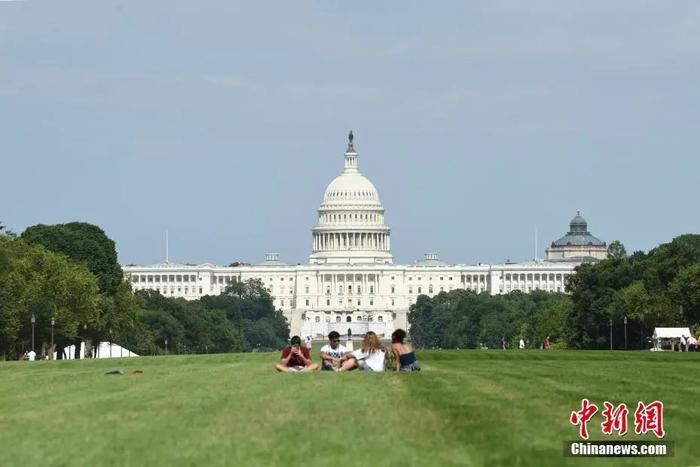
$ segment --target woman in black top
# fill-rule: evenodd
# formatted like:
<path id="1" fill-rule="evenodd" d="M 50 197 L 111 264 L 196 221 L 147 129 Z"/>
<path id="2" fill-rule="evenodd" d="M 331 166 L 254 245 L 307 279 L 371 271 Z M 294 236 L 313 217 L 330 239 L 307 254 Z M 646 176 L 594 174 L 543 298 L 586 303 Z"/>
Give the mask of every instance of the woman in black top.
<path id="1" fill-rule="evenodd" d="M 396 362 L 396 371 L 420 371 L 421 369 L 419 362 L 417 361 L 413 347 L 409 344 L 404 342 L 407 333 L 402 329 L 398 329 L 392 333 L 392 353 L 394 354 Z"/>

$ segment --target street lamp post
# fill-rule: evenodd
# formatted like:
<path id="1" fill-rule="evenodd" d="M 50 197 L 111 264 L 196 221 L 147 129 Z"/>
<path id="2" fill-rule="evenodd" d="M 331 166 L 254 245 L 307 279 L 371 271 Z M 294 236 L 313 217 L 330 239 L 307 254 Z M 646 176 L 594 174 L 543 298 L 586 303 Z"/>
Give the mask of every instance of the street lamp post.
<path id="1" fill-rule="evenodd" d="M 610 337 L 610 349 L 612 352 L 613 348 L 612 333 L 612 326 L 613 322 L 611 318 L 609 321 Z"/>
<path id="2" fill-rule="evenodd" d="M 32 313 L 31 318 L 30 318 L 32 330 L 31 339 L 31 348 L 33 352 L 35 349 L 35 326 L 36 318 L 34 313 Z"/>
<path id="3" fill-rule="evenodd" d="M 624 334 L 625 350 L 627 350 L 627 316 L 624 316 L 624 321 L 623 319 L 624 325 Z"/>
<path id="4" fill-rule="evenodd" d="M 53 360 L 54 342 L 54 331 L 55 321 L 55 317 L 52 316 L 51 321 L 51 346 L 52 358 Z"/>

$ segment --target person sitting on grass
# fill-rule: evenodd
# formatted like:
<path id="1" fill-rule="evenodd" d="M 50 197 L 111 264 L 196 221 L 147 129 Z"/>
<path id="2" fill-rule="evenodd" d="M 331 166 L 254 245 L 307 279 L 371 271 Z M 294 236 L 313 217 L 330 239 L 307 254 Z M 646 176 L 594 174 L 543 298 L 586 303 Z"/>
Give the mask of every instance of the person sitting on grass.
<path id="1" fill-rule="evenodd" d="M 347 371 L 359 368 L 359 370 L 380 372 L 384 370 L 386 353 L 377 335 L 374 332 L 370 331 L 365 334 L 361 348 L 351 353 L 346 354 L 343 358 L 343 362 L 339 371 Z"/>
<path id="2" fill-rule="evenodd" d="M 340 344 L 340 334 L 335 331 L 331 331 L 328 335 L 329 343 L 323 346 L 320 351 L 320 355 L 322 360 L 321 369 L 324 370 L 336 371 L 340 369 L 341 358 L 346 352 L 346 348 Z"/>
<path id="3" fill-rule="evenodd" d="M 319 369 L 319 365 L 312 362 L 309 350 L 305 347 L 301 348 L 301 340 L 299 336 L 293 336 L 290 341 L 290 345 L 286 346 L 282 351 L 281 360 L 276 366 L 276 370 L 282 372 L 290 372 L 311 371 Z"/>
<path id="4" fill-rule="evenodd" d="M 404 342 L 407 333 L 402 329 L 398 329 L 392 333 L 392 343 L 391 348 L 394 355 L 396 363 L 396 371 L 420 371 L 421 369 L 420 365 L 416 358 L 412 345 Z"/>

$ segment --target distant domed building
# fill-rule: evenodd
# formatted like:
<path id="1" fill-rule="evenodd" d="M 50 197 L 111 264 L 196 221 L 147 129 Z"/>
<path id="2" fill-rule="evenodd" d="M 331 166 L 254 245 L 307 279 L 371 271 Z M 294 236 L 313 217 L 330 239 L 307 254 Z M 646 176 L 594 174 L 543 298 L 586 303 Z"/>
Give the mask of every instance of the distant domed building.
<path id="1" fill-rule="evenodd" d="M 376 189 L 372 182 L 360 173 L 358 167 L 358 155 L 354 149 L 352 132 L 350 132 L 348 145 L 345 155 L 345 165 L 342 173 L 330 182 L 325 191 L 323 200 L 318 210 L 318 223 L 312 230 L 313 245 L 310 264 L 357 264 L 392 263 L 392 256 L 390 250 L 390 229 L 384 222 L 384 209 Z"/>
<path id="2" fill-rule="evenodd" d="M 567 234 L 553 242 L 550 247 L 545 250 L 546 254 L 546 260 L 553 262 L 573 262 L 577 263 L 588 262 L 596 262 L 606 259 L 608 247 L 606 242 L 602 241 L 591 234 L 588 230 L 587 225 L 587 221 L 577 211 L 577 215 L 570 221 L 570 229 Z"/>
<path id="3" fill-rule="evenodd" d="M 376 188 L 359 170 L 357 153 L 350 132 L 343 171 L 327 185 L 319 207 L 317 222 L 311 229 L 312 245 L 308 263 L 292 265 L 282 262 L 278 253 L 267 253 L 264 261 L 254 264 L 238 262 L 225 267 L 207 263 L 197 265 L 170 263 L 140 266 L 129 265 L 123 268 L 134 290 L 155 290 L 166 296 L 195 300 L 207 295 L 220 295 L 231 284 L 255 279 L 261 282 L 273 297 L 273 305 L 284 313 L 292 334 L 322 339 L 331 331 L 360 336 L 370 330 L 387 339 L 395 329 L 408 327 L 407 314 L 420 295 L 432 296 L 457 289 L 494 295 L 539 290 L 565 293 L 567 280 L 579 262 L 605 257 L 606 245 L 588 233 L 585 220 L 578 216 L 572 221 L 570 233 L 553 243 L 547 254 L 549 261 L 508 262 L 492 264 L 460 264 L 441 260 L 436 252 L 426 253 L 422 259 L 409 264 L 394 264 L 391 250 L 390 229 L 385 222 L 385 211 Z"/>

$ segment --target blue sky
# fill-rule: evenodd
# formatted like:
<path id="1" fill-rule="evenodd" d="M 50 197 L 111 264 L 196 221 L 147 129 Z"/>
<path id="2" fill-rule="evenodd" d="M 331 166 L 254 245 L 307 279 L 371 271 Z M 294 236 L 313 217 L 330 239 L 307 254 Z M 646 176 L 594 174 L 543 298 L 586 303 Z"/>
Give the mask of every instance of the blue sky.
<path id="1" fill-rule="evenodd" d="M 576 210 L 581 210 L 593 234 L 608 242 L 619 238 L 630 250 L 649 249 L 682 233 L 700 232 L 700 3 L 693 1 L 547 1 L 417 2 L 50 1 L 0 2 L 0 210 L 0 221 L 18 233 L 31 224 L 82 221 L 98 224 L 116 241 L 121 263 L 151 263 L 164 258 L 164 231 L 170 231 L 170 260 L 196 262 L 259 261 L 266 251 L 278 251 L 288 263 L 307 262 L 318 205 L 326 185 L 341 171 L 348 129 L 354 130 L 361 171 L 378 187 L 391 231 L 395 262 L 411 262 L 427 251 L 438 251 L 445 261 L 467 263 L 531 259 L 534 255 L 534 231 L 539 231 L 541 257 L 546 244 L 564 234 Z"/>

